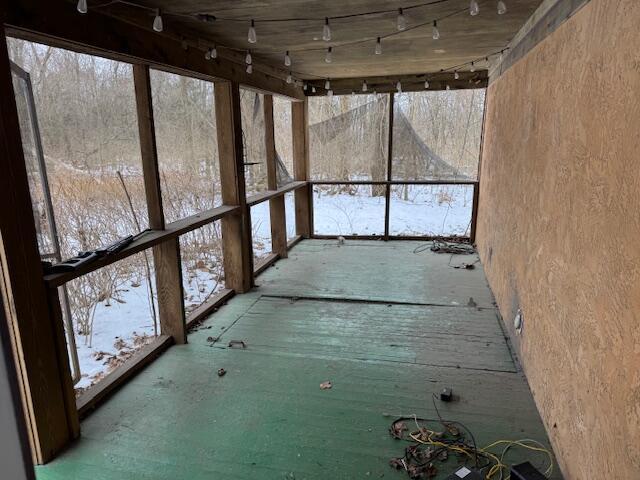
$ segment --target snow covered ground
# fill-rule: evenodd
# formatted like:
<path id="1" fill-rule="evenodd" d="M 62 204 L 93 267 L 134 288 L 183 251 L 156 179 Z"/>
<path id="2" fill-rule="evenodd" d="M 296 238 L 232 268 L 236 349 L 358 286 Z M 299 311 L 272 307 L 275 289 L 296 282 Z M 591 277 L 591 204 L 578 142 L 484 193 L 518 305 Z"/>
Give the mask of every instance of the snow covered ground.
<path id="1" fill-rule="evenodd" d="M 473 187 L 460 185 L 455 186 L 446 185 L 442 186 L 410 186 L 405 199 L 400 187 L 393 187 L 390 208 L 390 235 L 415 235 L 448 236 L 468 234 L 471 219 L 473 196 Z M 384 235 L 385 198 L 381 196 L 371 197 L 369 186 L 360 186 L 356 195 L 352 195 L 344 193 L 333 195 L 315 190 L 314 195 L 314 230 L 316 234 L 343 235 Z"/>
<path id="2" fill-rule="evenodd" d="M 82 336 L 76 336 L 76 340 L 82 377 L 76 387 L 85 388 L 98 379 L 112 367 L 123 361 L 138 348 L 153 337 L 154 329 L 146 280 L 139 283 L 127 284 L 119 293 L 119 301 L 111 301 L 109 307 L 103 301 L 96 307 L 91 347 Z M 473 188 L 465 186 L 413 186 L 406 192 L 406 199 L 401 198 L 405 193 L 394 187 L 390 208 L 390 234 L 395 235 L 463 235 L 468 232 L 471 216 L 473 196 Z M 314 195 L 314 224 L 316 233 L 346 235 L 354 234 L 371 235 L 384 233 L 384 220 L 385 208 L 384 197 L 370 197 L 370 187 L 360 187 L 356 195 L 344 193 L 333 195 L 316 191 Z M 199 305 L 212 292 L 222 289 L 224 285 L 216 285 L 213 274 L 204 270 L 183 272 L 186 303 L 187 308 Z M 251 208 L 254 254 L 258 258 L 271 252 L 271 237 L 268 201 Z M 285 198 L 288 238 L 295 237 L 295 211 L 293 194 L 287 194 Z"/>
<path id="3" fill-rule="evenodd" d="M 91 342 L 84 336 L 76 334 L 76 344 L 81 375 L 80 381 L 75 386 L 80 389 L 88 387 L 125 360 L 141 347 L 154 338 L 154 327 L 147 279 L 142 279 L 140 283 L 130 283 L 118 291 L 118 301 L 102 302 L 96 306 Z M 183 269 L 183 285 L 185 297 L 185 307 L 187 311 L 200 304 L 212 294 L 224 288 L 223 283 L 216 283 L 211 273 L 201 270 L 188 272 Z M 154 290 L 154 305 L 157 313 L 157 298 Z"/>

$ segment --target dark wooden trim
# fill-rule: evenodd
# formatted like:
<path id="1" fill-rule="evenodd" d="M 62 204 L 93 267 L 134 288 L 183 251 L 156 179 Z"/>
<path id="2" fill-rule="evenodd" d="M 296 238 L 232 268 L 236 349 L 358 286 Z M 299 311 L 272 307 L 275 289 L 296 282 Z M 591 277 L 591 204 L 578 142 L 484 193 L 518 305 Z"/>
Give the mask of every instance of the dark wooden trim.
<path id="1" fill-rule="evenodd" d="M 193 47 L 183 48 L 182 38 L 171 34 L 169 30 L 159 33 L 152 31 L 148 16 L 141 14 L 145 23 L 149 24 L 148 29 L 127 20 L 113 17 L 94 10 L 85 15 L 79 15 L 74 1 L 11 0 L 6 8 L 7 12 L 5 23 L 11 36 L 76 51 L 130 63 L 142 63 L 152 68 L 211 81 L 222 79 L 236 82 L 262 91 L 276 93 L 298 100 L 304 100 L 303 88 L 285 83 L 287 71 L 255 62 L 252 75 L 245 72 L 244 55 L 240 52 L 224 51 L 214 60 L 204 59 L 205 50 Z"/>
<path id="2" fill-rule="evenodd" d="M 477 225 L 479 209 L 480 193 L 480 185 L 482 174 L 482 165 L 484 146 L 486 121 L 487 115 L 487 95 L 485 94 L 483 109 L 483 114 L 478 164 L 477 173 L 477 184 L 474 185 L 473 200 L 470 238 L 471 244 L 476 242 Z"/>
<path id="3" fill-rule="evenodd" d="M 460 71 L 458 81 L 454 77 L 453 70 L 446 72 L 439 72 L 426 74 L 417 74 L 390 76 L 343 78 L 331 80 L 331 85 L 334 95 L 371 95 L 374 91 L 379 94 L 396 92 L 396 85 L 399 80 L 402 84 L 402 92 L 411 92 L 438 91 L 445 90 L 448 85 L 453 90 L 486 88 L 488 81 L 488 70 L 478 70 L 474 72 Z M 326 96 L 327 92 L 324 88 L 324 79 L 307 80 L 308 85 L 316 87 L 316 91 L 314 94 L 311 87 L 306 90 L 306 96 Z M 368 92 L 362 92 L 361 88 L 363 80 L 367 80 Z M 424 89 L 424 83 L 427 78 L 429 82 L 429 89 Z"/>
<path id="4" fill-rule="evenodd" d="M 275 253 L 271 253 L 257 262 L 254 271 L 254 275 L 257 276 L 264 272 L 267 268 L 274 264 L 280 258 L 279 254 Z"/>
<path id="5" fill-rule="evenodd" d="M 280 197 L 289 192 L 294 191 L 307 185 L 307 181 L 294 181 L 290 183 L 278 188 L 275 190 L 267 190 L 253 195 L 247 198 L 246 202 L 249 207 L 251 207 L 269 200 Z"/>
<path id="6" fill-rule="evenodd" d="M 178 237 L 183 234 L 201 227 L 209 223 L 231 216 L 236 216 L 240 211 L 240 207 L 224 205 L 168 224 L 165 230 L 152 230 L 144 233 L 124 249 L 109 256 L 101 258 L 92 263 L 70 272 L 45 275 L 44 280 L 49 288 L 62 285 L 67 282 L 103 267 L 109 265 L 166 241 Z"/>
<path id="7" fill-rule="evenodd" d="M 240 90 L 238 83 L 225 82 L 217 85 L 214 90 L 216 119 L 221 182 L 221 190 L 223 202 L 240 206 L 239 215 L 225 217 L 222 222 L 223 255 L 226 287 L 240 293 L 250 290 L 253 285 L 253 264 L 250 211 L 246 202 L 241 113 Z"/>
<path id="8" fill-rule="evenodd" d="M 387 161 L 387 174 L 386 179 L 389 183 L 392 179 L 393 147 L 393 136 L 394 114 L 394 93 L 389 93 L 389 100 L 388 123 L 388 138 Z M 384 231 L 384 236 L 386 240 L 389 238 L 391 191 L 391 185 L 386 182 L 385 189 L 385 208 Z"/>
<path id="9" fill-rule="evenodd" d="M 136 104 L 146 201 L 150 228 L 157 230 L 165 230 L 165 222 L 160 181 L 157 150 L 150 74 L 148 66 L 135 64 L 133 70 Z M 180 247 L 178 238 L 170 238 L 153 247 L 153 254 L 155 269 L 155 278 L 159 317 L 162 334 L 172 335 L 176 344 L 186 344 L 186 331 Z"/>
<path id="10" fill-rule="evenodd" d="M 478 213 L 479 191 L 479 185 L 475 184 L 473 188 L 473 194 L 472 213 L 470 231 L 470 242 L 475 243 L 476 236 L 477 220 Z"/>
<path id="11" fill-rule="evenodd" d="M 33 464 L 28 432 L 20 389 L 20 383 L 11 340 L 12 335 L 9 329 L 9 320 L 6 316 L 3 295 L 0 295 L 0 403 L 3 407 L 0 413 L 0 425 L 3 425 L 2 437 L 3 447 L 0 453 L 0 464 L 3 470 L 3 475 L 16 480 L 36 480 Z M 2 268 L 0 263 L 0 272 Z"/>
<path id="12" fill-rule="evenodd" d="M 0 24 L 0 36 L 3 40 L 0 49 L 0 173 L 0 203 L 2 210 L 0 217 L 0 253 L 2 268 L 0 275 L 0 293 L 11 307 L 7 310 L 12 336 L 12 342 L 29 431 L 34 463 L 45 463 L 55 457 L 76 435 L 73 425 L 76 420 L 70 417 L 67 403 L 70 372 L 60 369 L 65 362 L 60 353 L 58 333 L 62 326 L 56 324 L 57 318 L 50 309 L 46 287 L 42 280 L 43 273 L 40 259 L 19 121 L 13 85 L 4 27 Z"/>
<path id="13" fill-rule="evenodd" d="M 234 296 L 235 296 L 235 291 L 230 289 L 225 288 L 211 296 L 210 298 L 187 315 L 187 330 L 190 330 L 199 324 Z"/>
<path id="14" fill-rule="evenodd" d="M 309 180 L 308 183 L 313 186 L 318 185 L 399 185 L 473 185 L 479 182 L 476 180 L 401 180 L 379 181 L 374 181 L 364 180 L 360 181 L 338 180 Z"/>
<path id="15" fill-rule="evenodd" d="M 62 386 L 68 427 L 73 439 L 80 437 L 80 427 L 78 414 L 75 405 L 75 396 L 74 383 L 72 377 L 69 359 L 69 354 L 67 350 L 67 341 L 65 333 L 63 311 L 58 288 L 52 288 L 47 290 L 47 299 L 52 317 L 52 327 L 54 334 L 54 341 L 58 359 L 58 368 L 60 372 L 60 376 L 59 380 Z"/>
<path id="16" fill-rule="evenodd" d="M 99 382 L 85 391 L 77 398 L 76 403 L 77 408 L 80 418 L 84 418 L 109 396 L 139 372 L 173 344 L 173 338 L 168 335 L 160 335 L 137 352 L 122 365 L 118 367 L 108 374 Z"/>
<path id="17" fill-rule="evenodd" d="M 288 250 L 292 248 L 300 242 L 304 238 L 300 235 L 296 235 L 296 236 L 289 240 L 287 246 Z"/>

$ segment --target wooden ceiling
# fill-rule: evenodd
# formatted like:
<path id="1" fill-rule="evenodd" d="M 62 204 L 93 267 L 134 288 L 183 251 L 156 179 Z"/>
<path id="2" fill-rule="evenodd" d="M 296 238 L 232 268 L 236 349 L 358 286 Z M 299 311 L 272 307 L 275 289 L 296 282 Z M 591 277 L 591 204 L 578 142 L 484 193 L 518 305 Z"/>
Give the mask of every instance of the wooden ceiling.
<path id="1" fill-rule="evenodd" d="M 509 11 L 503 15 L 497 14 L 497 0 L 480 0 L 480 13 L 476 16 L 469 15 L 469 0 L 330 0 L 133 0 L 138 4 L 162 9 L 165 33 L 185 37 L 205 49 L 208 44 L 232 47 L 236 51 L 219 48 L 220 55 L 238 58 L 241 50 L 250 48 L 255 62 L 274 66 L 283 70 L 291 70 L 295 77 L 303 79 L 332 78 L 360 78 L 380 76 L 398 76 L 436 72 L 480 58 L 504 48 L 539 5 L 542 0 L 505 0 Z M 404 10 L 409 29 L 383 40 L 383 55 L 374 55 L 375 37 L 396 32 L 396 12 L 330 20 L 332 38 L 329 43 L 322 40 L 323 17 L 335 16 L 406 7 L 430 1 L 440 3 Z M 117 3 L 98 8 L 102 12 L 126 18 L 137 23 L 144 22 L 151 26 L 153 12 L 129 5 Z M 246 39 L 251 18 L 256 20 L 257 44 L 250 44 Z M 438 23 L 441 38 L 433 41 L 431 21 L 441 19 Z M 207 22 L 197 19 L 196 14 L 216 15 L 217 21 Z M 293 64 L 290 68 L 283 65 L 284 54 L 289 49 Z M 328 46 L 333 47 L 332 63 L 325 63 L 325 51 Z M 283 18 L 301 20 L 277 22 L 263 21 Z M 359 44 L 347 46 L 343 44 L 362 40 Z M 422 23 L 429 23 L 421 27 L 410 28 Z M 488 68 L 485 62 L 479 68 Z"/>

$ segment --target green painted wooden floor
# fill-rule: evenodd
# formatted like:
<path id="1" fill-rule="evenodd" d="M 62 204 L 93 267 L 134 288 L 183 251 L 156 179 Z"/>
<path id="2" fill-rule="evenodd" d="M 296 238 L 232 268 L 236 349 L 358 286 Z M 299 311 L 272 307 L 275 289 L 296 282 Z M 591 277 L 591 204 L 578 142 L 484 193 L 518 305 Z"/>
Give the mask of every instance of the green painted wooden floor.
<path id="1" fill-rule="evenodd" d="M 389 458 L 402 455 L 405 444 L 391 438 L 387 430 L 393 416 L 412 414 L 434 418 L 431 394 L 448 385 L 460 396 L 459 401 L 439 407 L 444 417 L 465 423 L 483 445 L 500 438 L 533 438 L 549 444 L 525 379 L 510 355 L 482 269 L 460 270 L 449 267 L 450 256 L 430 252 L 412 253 L 418 242 L 347 241 L 342 247 L 328 240 L 307 240 L 294 247 L 288 259 L 280 261 L 257 279 L 258 287 L 250 293 L 237 296 L 189 336 L 189 345 L 172 347 L 82 422 L 82 438 L 55 461 L 37 469 L 38 480 L 205 479 L 294 479 L 409 478 L 388 466 Z M 229 340 L 245 340 L 247 349 L 227 349 Z M 440 471 L 438 480 L 452 472 L 457 461 L 451 456 L 451 471 Z M 319 383 L 329 380 L 334 384 L 331 390 L 320 390 Z M 513 453 L 512 459 L 541 458 Z M 229 373 L 219 379 L 216 369 L 225 368 Z M 472 257 L 453 257 L 452 263 L 467 261 Z M 212 345 L 207 339 L 220 335 L 220 340 Z"/>

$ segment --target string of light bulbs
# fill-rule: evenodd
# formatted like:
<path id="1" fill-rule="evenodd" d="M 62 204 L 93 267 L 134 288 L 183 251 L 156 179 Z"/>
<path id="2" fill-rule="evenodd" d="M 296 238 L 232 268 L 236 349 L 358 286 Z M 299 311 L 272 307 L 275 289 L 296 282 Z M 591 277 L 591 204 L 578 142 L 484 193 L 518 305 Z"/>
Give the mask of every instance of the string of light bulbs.
<path id="1" fill-rule="evenodd" d="M 459 80 L 460 76 L 458 70 L 469 65 L 471 73 L 475 72 L 475 66 L 482 61 L 489 62 L 490 57 L 498 56 L 502 57 L 509 47 L 506 47 L 499 50 L 467 62 L 442 69 L 437 73 L 416 74 L 414 78 L 419 79 L 424 78 L 424 89 L 428 90 L 431 85 L 429 79 L 433 80 L 433 75 L 448 73 L 452 73 L 453 80 Z M 306 76 L 314 76 L 320 80 L 324 80 L 324 88 L 328 96 L 332 96 L 334 92 L 331 86 L 331 79 L 308 74 L 302 74 Z M 317 92 L 316 86 L 304 80 L 303 84 L 303 88 L 306 92 L 311 85 L 312 94 Z M 402 93 L 402 80 L 398 79 L 394 85 L 391 87 L 395 89 L 397 93 Z M 366 94 L 369 90 L 370 86 L 366 79 L 362 81 L 361 91 Z M 451 86 L 448 82 L 444 84 L 446 90 L 451 90 Z M 377 94 L 375 88 L 372 93 Z M 437 80 L 442 84 L 443 80 Z M 352 90 L 352 95 L 356 92 Z"/>
<path id="2" fill-rule="evenodd" d="M 409 26 L 404 11 L 450 2 L 457 0 L 433 0 L 396 9 L 380 10 L 324 17 L 322 38 L 326 43 L 332 39 L 330 20 L 396 13 L 396 31 L 374 37 L 365 38 L 324 47 L 317 47 L 285 50 L 283 63 L 287 68 L 292 65 L 291 52 L 325 51 L 324 61 L 332 64 L 334 47 L 339 49 L 368 42 L 375 41 L 374 55 L 382 55 L 382 40 L 409 31 L 432 24 L 432 40 L 440 40 L 438 22 L 467 11 L 472 16 L 478 15 L 480 11 L 480 2 L 476 0 L 470 0 L 469 7 L 451 12 L 439 18 Z M 152 27 L 155 32 L 163 32 L 164 26 L 162 15 L 169 15 L 185 17 L 211 23 L 219 21 L 247 22 L 247 19 L 228 17 L 219 17 L 205 13 L 188 13 L 170 12 L 125 0 L 112 0 L 90 7 L 95 9 L 117 4 L 121 4 L 144 9 L 154 13 Z M 232 51 L 245 52 L 245 69 L 248 74 L 253 73 L 252 50 L 214 44 L 207 48 L 204 55 L 206 60 L 212 60 L 218 58 L 218 47 Z M 257 44 L 257 38 L 256 23 L 306 21 L 318 21 L 317 17 L 296 18 L 250 19 L 247 40 L 249 44 Z M 82 14 L 88 13 L 89 8 L 87 0 L 78 0 L 77 11 Z M 508 11 L 504 0 L 497 0 L 497 14 L 502 15 Z M 299 80 L 293 78 L 294 72 L 290 68 L 286 77 L 286 82 L 300 84 Z M 451 68 L 458 68 L 469 65 L 474 72 L 477 59 Z M 188 48 L 187 41 L 183 37 L 183 47 Z M 459 79 L 457 69 L 454 72 L 454 79 Z M 401 82 L 398 80 L 397 89 L 401 92 Z M 325 78 L 314 75 L 304 75 L 319 78 Z M 486 55 L 486 60 L 495 54 Z M 441 72 L 451 70 L 444 68 Z M 424 82 L 428 86 L 428 79 Z M 362 88 L 367 88 L 365 83 Z M 504 49 L 499 52 L 502 55 Z"/>

